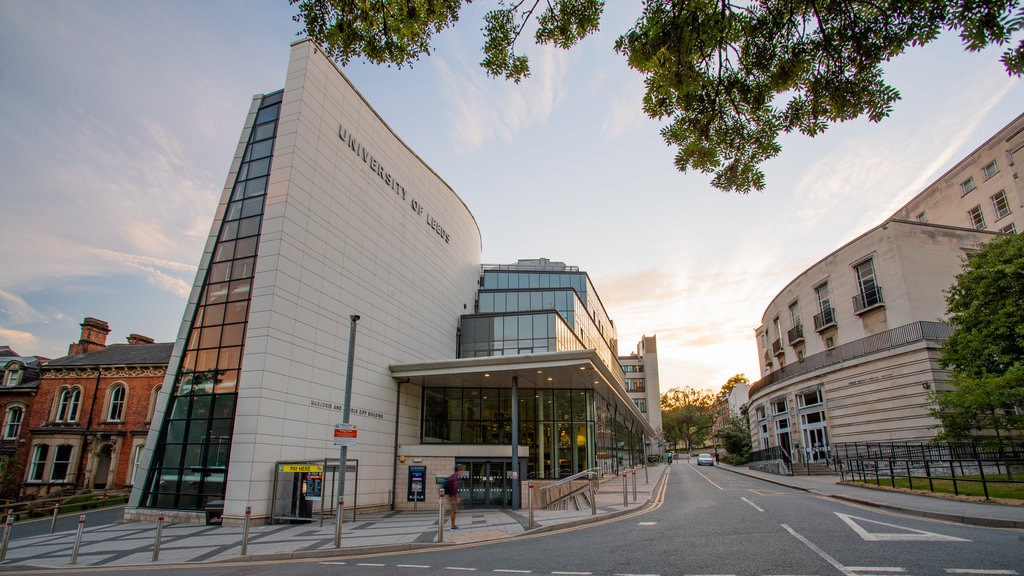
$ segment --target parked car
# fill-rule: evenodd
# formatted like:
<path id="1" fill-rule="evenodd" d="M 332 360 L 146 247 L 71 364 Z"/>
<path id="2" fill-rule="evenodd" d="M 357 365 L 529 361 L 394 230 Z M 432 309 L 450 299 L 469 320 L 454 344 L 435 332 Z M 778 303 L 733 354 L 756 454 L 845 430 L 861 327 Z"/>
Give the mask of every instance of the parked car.
<path id="1" fill-rule="evenodd" d="M 709 454 L 705 453 L 700 453 L 697 458 L 697 465 L 700 466 L 706 465 L 709 466 L 714 466 L 714 461 L 713 457 Z"/>

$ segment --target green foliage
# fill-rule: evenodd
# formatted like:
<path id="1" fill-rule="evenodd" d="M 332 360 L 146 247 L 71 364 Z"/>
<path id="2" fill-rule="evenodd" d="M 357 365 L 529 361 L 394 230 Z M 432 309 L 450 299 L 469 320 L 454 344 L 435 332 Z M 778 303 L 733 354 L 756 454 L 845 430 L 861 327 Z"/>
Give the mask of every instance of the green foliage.
<path id="1" fill-rule="evenodd" d="M 1024 39 L 1015 38 L 1024 28 L 1024 7 L 1019 0 L 881 0 L 875 3 L 772 0 L 738 3 L 721 0 L 646 0 L 641 18 L 615 42 L 615 48 L 646 80 L 643 109 L 651 118 L 667 121 L 660 132 L 667 143 L 678 148 L 673 162 L 680 171 L 696 170 L 713 175 L 712 184 L 722 190 L 744 193 L 765 188 L 765 176 L 760 166 L 780 153 L 779 135 L 796 131 L 813 138 L 835 123 L 865 116 L 876 123 L 889 115 L 900 92 L 885 82 L 881 66 L 910 47 L 927 44 L 945 30 L 958 32 L 967 51 L 979 51 L 991 45 L 1005 46 L 1001 60 L 1010 75 L 1024 75 Z M 463 3 L 459 0 L 289 0 L 300 7 L 296 20 L 305 24 L 303 32 L 323 47 L 327 55 L 344 64 L 356 56 L 401 67 L 429 53 L 432 35 L 456 23 Z M 549 0 L 538 14 L 539 0 L 498 0 L 499 7 L 485 13 L 483 68 L 490 74 L 518 82 L 529 75 L 529 58 L 515 52 L 515 43 L 536 14 L 535 42 L 567 49 L 598 29 L 604 0 Z"/>
<path id="2" fill-rule="evenodd" d="M 942 438 L 953 440 L 993 435 L 998 439 L 1005 433 L 1018 434 L 1024 429 L 1024 418 L 1013 409 L 1024 407 L 1024 235 L 1012 235 L 992 240 L 965 262 L 963 270 L 947 293 L 947 309 L 954 332 L 942 347 L 941 365 L 950 370 L 954 390 L 934 393 L 932 413 L 942 424 Z"/>
<path id="3" fill-rule="evenodd" d="M 688 388 L 673 388 L 661 396 L 662 422 L 665 439 L 673 446 L 682 445 L 684 450 L 689 450 L 691 446 L 703 444 L 710 435 L 714 420 L 713 409 L 715 397 L 710 391 Z"/>
<path id="4" fill-rule="evenodd" d="M 727 452 L 726 461 L 731 464 L 738 465 L 746 464 L 749 460 L 752 444 L 750 428 L 746 417 L 732 413 L 724 419 L 714 435 Z"/>

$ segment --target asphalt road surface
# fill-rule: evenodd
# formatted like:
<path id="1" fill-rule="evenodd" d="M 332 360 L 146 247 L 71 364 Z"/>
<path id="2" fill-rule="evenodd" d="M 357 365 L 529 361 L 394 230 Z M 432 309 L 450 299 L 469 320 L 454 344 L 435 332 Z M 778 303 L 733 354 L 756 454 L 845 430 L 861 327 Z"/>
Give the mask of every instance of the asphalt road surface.
<path id="1" fill-rule="evenodd" d="M 186 569 L 191 576 L 324 575 L 351 576 L 433 576 L 471 573 L 504 576 L 523 574 L 569 576 L 678 576 L 701 575 L 840 576 L 945 575 L 1024 576 L 1024 531 L 976 527 L 894 514 L 826 498 L 711 467 L 698 467 L 686 461 L 674 464 L 646 510 L 576 528 L 497 541 L 454 546 L 445 549 L 326 559 L 131 568 L 128 573 L 161 572 L 180 574 Z M 125 574 L 126 569 L 32 570 L 23 573 Z"/>

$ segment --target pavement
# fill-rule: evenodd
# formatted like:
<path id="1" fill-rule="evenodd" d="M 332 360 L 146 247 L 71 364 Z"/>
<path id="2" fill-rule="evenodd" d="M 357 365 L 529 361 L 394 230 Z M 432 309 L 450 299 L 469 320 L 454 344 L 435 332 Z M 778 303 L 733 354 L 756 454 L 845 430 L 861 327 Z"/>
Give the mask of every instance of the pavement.
<path id="1" fill-rule="evenodd" d="M 332 519 L 299 524 L 280 524 L 249 527 L 247 539 L 244 528 L 187 524 L 125 523 L 112 522 L 43 534 L 38 524 L 30 531 L 24 524 L 51 522 L 47 519 L 18 522 L 4 536 L 0 572 L 39 568 L 116 567 L 341 557 L 469 544 L 587 524 L 639 511 L 657 499 L 668 470 L 692 465 L 684 459 L 671 465 L 660 465 L 627 473 L 625 496 L 621 477 L 609 477 L 597 487 L 595 515 L 589 505 L 563 510 L 534 510 L 531 525 L 529 509 L 462 509 L 458 515 L 459 530 L 451 531 L 446 524 L 438 542 L 438 511 L 398 512 L 358 515 L 355 521 L 347 520 L 342 523 L 341 548 L 335 548 L 335 526 Z M 1024 529 L 1024 506 L 1017 505 L 966 501 L 841 484 L 838 476 L 781 476 L 723 464 L 718 468 L 826 497 L 830 497 L 890 511 L 981 526 Z M 19 537 L 19 532 L 36 534 Z"/>

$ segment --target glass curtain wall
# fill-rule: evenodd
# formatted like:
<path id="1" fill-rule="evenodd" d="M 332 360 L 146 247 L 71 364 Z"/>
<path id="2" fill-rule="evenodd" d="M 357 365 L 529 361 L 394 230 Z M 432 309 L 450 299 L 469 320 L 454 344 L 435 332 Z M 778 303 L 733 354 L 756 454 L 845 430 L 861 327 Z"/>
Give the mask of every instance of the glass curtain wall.
<path id="1" fill-rule="evenodd" d="M 616 472 L 622 467 L 642 462 L 642 438 L 631 432 L 605 398 L 591 390 L 549 389 L 520 389 L 519 406 L 519 443 L 529 447 L 527 479 L 554 479 L 561 478 L 598 466 L 607 472 Z M 424 388 L 421 440 L 423 444 L 473 444 L 506 445 L 511 444 L 511 390 L 492 388 Z"/>
<path id="2" fill-rule="evenodd" d="M 282 93 L 278 92 L 264 97 L 258 110 L 217 238 L 180 362 L 176 368 L 174 385 L 159 433 L 157 449 L 146 481 L 142 507 L 201 510 L 208 501 L 223 499 L 232 434 L 238 385 L 254 268 Z"/>

